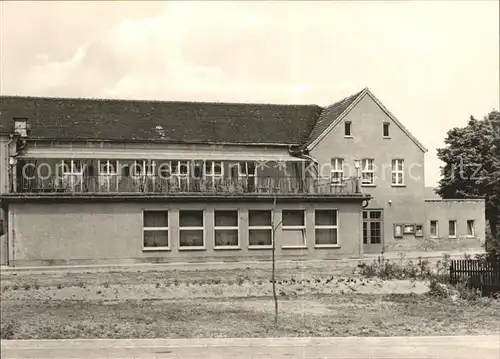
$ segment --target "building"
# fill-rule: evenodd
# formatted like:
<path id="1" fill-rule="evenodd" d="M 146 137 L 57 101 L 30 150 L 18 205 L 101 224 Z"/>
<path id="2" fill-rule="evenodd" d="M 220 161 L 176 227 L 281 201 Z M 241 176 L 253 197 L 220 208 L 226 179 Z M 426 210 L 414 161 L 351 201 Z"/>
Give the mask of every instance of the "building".
<path id="1" fill-rule="evenodd" d="M 268 259 L 274 240 L 277 258 L 297 259 L 359 257 L 366 253 L 423 248 L 427 243 L 458 242 L 476 244 L 484 240 L 484 201 L 426 199 L 424 180 L 424 147 L 367 88 L 326 108 L 313 105 L 277 105 L 45 98 L 2 96 L 0 107 L 0 196 L 3 222 L 1 242 L 2 264 L 15 266 L 69 264 L 240 260 Z"/>

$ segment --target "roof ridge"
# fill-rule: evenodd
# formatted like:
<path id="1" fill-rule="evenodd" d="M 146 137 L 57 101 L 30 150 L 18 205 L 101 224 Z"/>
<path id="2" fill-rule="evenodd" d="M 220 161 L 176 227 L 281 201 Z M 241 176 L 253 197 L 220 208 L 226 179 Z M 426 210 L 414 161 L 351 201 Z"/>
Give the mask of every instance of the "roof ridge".
<path id="1" fill-rule="evenodd" d="M 253 102 L 235 102 L 213 101 L 195 101 L 187 100 L 189 101 L 174 100 L 176 101 L 168 100 L 155 100 L 135 99 L 113 98 L 98 98 L 76 97 L 39 96 L 8 95 L 0 95 L 0 100 L 4 98 L 17 99 L 49 100 L 70 101 L 84 101 L 107 102 L 107 101 L 114 102 L 129 102 L 152 103 L 175 104 L 197 104 L 222 105 L 233 105 L 272 106 L 304 107 L 309 107 L 324 108 L 317 104 L 295 104 L 275 103 Z"/>

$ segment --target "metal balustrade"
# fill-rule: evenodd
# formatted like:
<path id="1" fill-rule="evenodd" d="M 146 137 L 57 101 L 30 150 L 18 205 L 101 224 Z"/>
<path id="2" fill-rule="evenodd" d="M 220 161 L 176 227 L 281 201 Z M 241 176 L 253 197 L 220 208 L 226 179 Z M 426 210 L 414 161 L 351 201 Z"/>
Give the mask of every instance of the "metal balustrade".
<path id="1" fill-rule="evenodd" d="M 18 180 L 16 192 L 21 193 L 76 193 L 80 194 L 107 193 L 125 194 L 130 193 L 162 193 L 166 194 L 177 193 L 195 194 L 199 193 L 242 194 L 246 193 L 279 194 L 353 194 L 360 193 L 358 179 L 352 177 L 343 179 L 340 183 L 332 184 L 330 178 L 266 177 L 213 178 L 196 178 L 184 176 L 173 176 L 167 177 L 147 175 L 137 176 L 104 175 L 98 176 L 67 175 L 61 176 L 26 178 Z"/>

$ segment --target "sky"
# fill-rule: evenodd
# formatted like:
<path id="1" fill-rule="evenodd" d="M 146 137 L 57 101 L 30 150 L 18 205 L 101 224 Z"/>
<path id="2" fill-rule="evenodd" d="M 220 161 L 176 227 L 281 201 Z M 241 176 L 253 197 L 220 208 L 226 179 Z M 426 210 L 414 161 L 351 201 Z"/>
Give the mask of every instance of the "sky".
<path id="1" fill-rule="evenodd" d="M 154 2 L 140 1 L 66 1 L 1 1 L 0 6 L 0 93 L 4 95 L 109 98 L 157 100 L 243 102 L 329 105 L 366 87 L 430 150 L 426 155 L 426 184 L 433 187 L 439 179 L 441 162 L 437 159 L 436 148 L 442 147 L 448 129 L 466 124 L 471 115 L 481 118 L 494 109 L 500 109 L 499 4 L 497 0 L 423 1 L 292 1 Z"/>

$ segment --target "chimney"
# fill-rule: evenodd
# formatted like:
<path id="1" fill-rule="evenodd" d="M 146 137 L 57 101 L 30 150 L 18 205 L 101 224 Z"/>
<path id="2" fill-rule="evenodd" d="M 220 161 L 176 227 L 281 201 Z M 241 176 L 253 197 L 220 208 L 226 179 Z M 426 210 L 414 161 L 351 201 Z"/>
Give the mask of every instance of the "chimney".
<path id="1" fill-rule="evenodd" d="M 26 138 L 28 134 L 28 126 L 27 124 L 28 118 L 24 117 L 14 117 L 14 132 L 22 138 Z"/>

